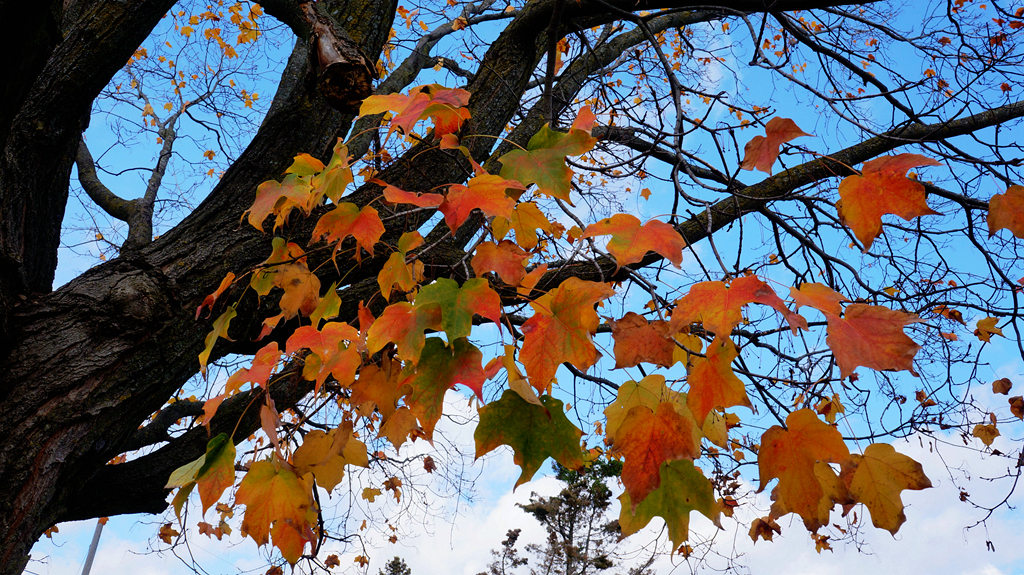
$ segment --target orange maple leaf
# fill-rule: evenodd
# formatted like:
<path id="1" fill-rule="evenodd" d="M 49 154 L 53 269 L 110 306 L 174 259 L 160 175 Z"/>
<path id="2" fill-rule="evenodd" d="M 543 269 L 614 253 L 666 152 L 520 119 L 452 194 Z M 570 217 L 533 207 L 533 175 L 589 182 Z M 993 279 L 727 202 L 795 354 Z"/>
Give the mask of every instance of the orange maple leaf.
<path id="1" fill-rule="evenodd" d="M 917 375 L 913 368 L 913 359 L 920 347 L 903 332 L 903 326 L 921 321 L 915 314 L 864 304 L 850 304 L 846 309 L 843 317 L 829 316 L 827 343 L 834 353 L 842 378 L 848 377 L 859 365 L 878 370 L 908 370 L 912 375 Z"/>
<path id="2" fill-rule="evenodd" d="M 728 339 L 716 338 L 708 348 L 705 357 L 693 357 L 687 380 L 689 384 L 688 404 L 697 422 L 703 424 L 708 414 L 715 408 L 726 408 L 734 406 L 752 407 L 743 384 L 731 369 L 731 362 L 739 355 L 735 345 Z"/>
<path id="3" fill-rule="evenodd" d="M 674 264 L 677 268 L 681 266 L 682 258 L 682 250 L 686 245 L 681 235 L 669 224 L 654 219 L 642 225 L 639 219 L 632 215 L 619 213 L 588 226 L 581 237 L 586 238 L 603 235 L 613 235 L 607 246 L 608 251 L 615 257 L 617 265 L 622 266 L 641 261 L 648 251 L 653 251 L 663 256 Z"/>
<path id="4" fill-rule="evenodd" d="M 579 369 L 587 369 L 596 363 L 599 355 L 590 336 L 596 332 L 599 320 L 593 306 L 598 302 L 615 294 L 614 290 L 607 284 L 582 280 L 571 276 L 555 289 L 530 303 L 535 313 L 523 325 L 524 340 L 520 360 L 525 366 L 532 385 L 542 393 L 550 384 L 559 366 L 564 362 L 569 362 Z"/>
<path id="5" fill-rule="evenodd" d="M 832 315 L 838 316 L 842 313 L 841 302 L 848 301 L 846 297 L 833 290 L 824 284 L 807 282 L 802 284 L 799 288 L 790 288 L 790 294 L 798 311 L 801 306 L 809 306 L 819 310 L 827 316 Z"/>
<path id="6" fill-rule="evenodd" d="M 703 282 L 692 286 L 687 295 L 677 301 L 671 317 L 673 328 L 678 330 L 692 323 L 701 322 L 705 330 L 725 338 L 742 320 L 741 310 L 743 306 L 752 303 L 768 305 L 786 317 L 794 333 L 799 329 L 807 329 L 806 319 L 788 309 L 785 304 L 770 286 L 755 276 L 743 276 L 734 280 L 728 285 L 720 281 Z"/>
<path id="7" fill-rule="evenodd" d="M 392 185 L 386 185 L 383 194 L 386 200 L 391 203 L 400 204 L 408 204 L 423 208 L 435 208 L 441 205 L 444 199 L 443 194 L 431 193 L 420 193 L 404 191 Z M 383 184 L 383 182 L 375 181 L 378 183 Z"/>
<path id="8" fill-rule="evenodd" d="M 530 256 L 514 243 L 508 240 L 503 240 L 499 243 L 487 242 L 482 243 L 477 247 L 476 252 L 471 261 L 471 265 L 477 276 L 490 271 L 496 272 L 503 282 L 511 286 L 518 286 L 526 275 L 526 265 Z"/>
<path id="9" fill-rule="evenodd" d="M 795 512 L 803 518 L 806 526 L 813 531 L 828 521 L 828 512 L 832 507 L 834 499 L 846 499 L 837 491 L 842 486 L 835 473 L 826 463 L 844 463 L 850 455 L 840 433 L 834 428 L 821 421 L 811 409 L 801 409 L 790 414 L 786 420 L 786 429 L 775 425 L 763 434 L 758 455 L 760 482 L 758 491 L 762 491 L 772 479 L 778 478 L 779 482 L 773 493 L 777 506 L 773 506 L 772 517 L 778 517 L 787 512 Z"/>
<path id="10" fill-rule="evenodd" d="M 272 535 L 274 545 L 279 548 L 284 558 L 293 565 L 301 555 L 305 543 L 315 543 L 316 536 L 313 530 L 317 517 L 316 505 L 313 499 L 311 481 L 298 476 L 283 462 L 263 460 L 253 464 L 240 483 L 234 501 L 246 506 L 242 527 L 243 533 L 248 535 L 259 545 L 265 545 Z"/>
<path id="11" fill-rule="evenodd" d="M 271 374 L 277 365 L 281 352 L 276 342 L 270 342 L 257 351 L 250 367 L 239 369 L 229 377 L 225 383 L 226 393 L 231 394 L 237 393 L 244 383 L 251 383 L 266 388 Z"/>
<path id="12" fill-rule="evenodd" d="M 363 116 L 379 114 L 388 111 L 394 112 L 389 133 L 399 127 L 405 135 L 410 134 L 414 125 L 421 120 L 429 118 L 433 121 L 435 137 L 457 132 L 464 121 L 470 118 L 470 111 L 466 109 L 471 93 L 462 89 L 451 89 L 435 84 L 429 84 L 411 88 L 407 95 L 396 94 L 371 96 L 365 99 L 361 105 L 359 115 Z"/>
<path id="13" fill-rule="evenodd" d="M 547 233 L 553 233 L 554 225 L 539 209 L 534 202 L 522 202 L 515 207 L 510 218 L 495 217 L 492 221 L 491 226 L 495 238 L 499 240 L 504 238 L 510 228 L 514 230 L 516 243 L 526 250 L 532 250 L 538 245 L 538 238 L 536 230 L 540 229 Z"/>
<path id="14" fill-rule="evenodd" d="M 197 307 L 195 319 L 198 319 L 204 309 L 211 310 L 216 301 L 232 284 L 236 276 L 233 272 L 228 272 L 215 291 L 205 297 L 201 304 Z"/>
<path id="15" fill-rule="evenodd" d="M 611 454 L 624 456 L 622 482 L 634 506 L 642 502 L 648 494 L 660 485 L 659 471 L 663 462 L 678 459 L 693 459 L 700 454 L 699 435 L 694 434 L 697 426 L 691 414 L 684 410 L 680 410 L 673 401 L 659 403 L 654 410 L 641 404 L 631 408 L 617 428 L 613 440 Z"/>
<path id="16" fill-rule="evenodd" d="M 311 354 L 306 356 L 303 371 L 303 378 L 316 382 L 314 393 L 318 393 L 320 387 L 329 375 L 333 375 L 340 385 L 346 386 L 354 381 L 356 372 L 362 361 L 354 343 L 358 341 L 358 331 L 345 322 L 332 322 L 324 325 L 322 331 L 313 326 L 300 326 L 287 340 L 285 352 L 292 355 L 301 349 L 309 349 Z"/>
<path id="17" fill-rule="evenodd" d="M 905 176 L 908 169 L 918 166 L 940 166 L 939 162 L 921 155 L 904 153 L 894 156 L 884 156 L 864 163 L 861 175 L 850 175 L 839 184 L 840 199 L 836 204 L 840 218 L 851 229 L 867 251 L 882 231 L 882 215 L 895 214 L 908 221 L 916 217 L 939 213 L 928 207 L 925 200 L 925 190 L 923 184 Z"/>
<path id="18" fill-rule="evenodd" d="M 344 202 L 336 205 L 335 209 L 327 212 L 320 218 L 315 227 L 312 236 L 313 241 L 324 237 L 329 244 L 337 242 L 334 251 L 335 255 L 340 248 L 342 240 L 349 236 L 354 237 L 357 245 L 354 256 L 357 261 L 361 261 L 362 254 L 361 249 L 373 254 L 375 245 L 386 230 L 376 210 L 369 206 L 359 207 L 351 203 Z"/>
<path id="19" fill-rule="evenodd" d="M 379 411 L 381 418 L 386 421 L 397 409 L 399 399 L 404 395 L 403 383 L 404 379 L 400 376 L 401 366 L 399 361 L 389 358 L 383 357 L 379 366 L 372 364 L 364 366 L 359 370 L 359 377 L 351 386 L 350 404 L 355 407 L 359 414 L 368 418 L 374 416 L 374 410 Z"/>
<path id="20" fill-rule="evenodd" d="M 894 536 L 906 519 L 900 493 L 904 489 L 919 490 L 933 486 L 925 475 L 921 464 L 911 458 L 899 453 L 890 445 L 882 443 L 876 443 L 868 446 L 862 455 L 853 454 L 848 462 L 844 463 L 840 475 L 851 496 L 859 502 L 865 504 L 870 512 L 873 526 L 890 531 Z"/>
<path id="21" fill-rule="evenodd" d="M 798 137 L 812 135 L 802 131 L 790 118 L 773 117 L 765 126 L 766 136 L 756 136 L 747 143 L 744 150 L 744 158 L 740 166 L 741 169 L 748 170 L 757 169 L 768 174 L 772 174 L 772 167 L 779 155 L 782 144 Z"/>
<path id="22" fill-rule="evenodd" d="M 1024 238 L 1024 186 L 1014 185 L 1009 187 L 1005 193 L 995 195 L 990 199 L 987 219 L 990 238 L 1000 229 L 1009 229 L 1017 238 Z"/>
<path id="23" fill-rule="evenodd" d="M 390 342 L 394 342 L 402 358 L 414 362 L 418 361 L 425 342 L 424 330 L 429 329 L 440 329 L 441 311 L 436 308 L 426 310 L 418 308 L 407 302 L 398 302 L 387 307 L 378 319 L 374 320 L 367 331 L 367 350 L 374 354 Z"/>
<path id="24" fill-rule="evenodd" d="M 649 322 L 642 316 L 633 312 L 629 312 L 619 320 L 609 322 L 615 343 L 614 350 L 617 368 L 630 367 L 646 362 L 665 367 L 671 367 L 675 362 L 674 354 L 677 348 L 671 337 L 672 331 L 668 322 L 661 320 Z"/>
<path id="25" fill-rule="evenodd" d="M 423 244 L 423 239 L 419 232 L 414 231 L 403 233 L 398 242 L 398 250 L 390 255 L 388 260 L 381 269 L 378 275 L 378 284 L 385 300 L 389 300 L 392 289 L 397 285 L 403 292 L 408 292 L 414 289 L 424 278 L 424 264 L 418 259 L 406 263 L 407 253 Z"/>
<path id="26" fill-rule="evenodd" d="M 468 180 L 467 185 L 455 184 L 450 187 L 439 208 L 453 233 L 467 220 L 474 209 L 479 209 L 486 217 L 499 216 L 507 218 L 511 216 L 515 201 L 505 190 L 522 190 L 526 187 L 517 181 L 505 179 L 497 175 L 483 174 Z"/>

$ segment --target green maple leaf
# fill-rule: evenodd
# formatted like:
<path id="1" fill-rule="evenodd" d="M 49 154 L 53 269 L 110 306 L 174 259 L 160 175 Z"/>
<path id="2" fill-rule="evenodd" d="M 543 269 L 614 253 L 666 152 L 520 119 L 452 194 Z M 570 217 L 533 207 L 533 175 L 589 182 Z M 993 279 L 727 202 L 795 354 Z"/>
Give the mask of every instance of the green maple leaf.
<path id="1" fill-rule="evenodd" d="M 509 445 L 514 450 L 514 462 L 522 468 L 522 473 L 516 483 L 517 487 L 531 479 L 548 457 L 552 457 L 564 467 L 576 469 L 584 464 L 580 442 L 583 433 L 571 423 L 565 415 L 562 402 L 546 395 L 540 397 L 543 406 L 529 403 L 513 390 L 506 390 L 499 400 L 481 407 L 479 411 L 480 421 L 475 432 L 476 452 L 477 458 L 493 450 L 500 445 Z"/>
<path id="2" fill-rule="evenodd" d="M 480 278 L 469 279 L 460 287 L 453 279 L 441 278 L 433 283 L 422 288 L 415 301 L 415 307 L 426 310 L 430 306 L 437 305 L 441 311 L 441 326 L 450 341 L 469 336 L 471 330 L 473 315 L 477 314 L 496 323 L 500 322 L 501 305 L 499 295 L 490 288 L 486 279 Z"/>
<path id="3" fill-rule="evenodd" d="M 717 526 L 721 527 L 719 518 L 720 508 L 716 501 L 711 483 L 690 460 L 673 460 L 662 464 L 660 470 L 661 481 L 659 486 L 634 507 L 626 491 L 619 497 L 621 508 L 619 523 L 624 537 L 634 533 L 645 527 L 655 516 L 662 517 L 666 522 L 670 538 L 676 548 L 688 539 L 689 516 L 691 511 L 698 511 L 707 517 Z"/>
<path id="4" fill-rule="evenodd" d="M 431 437 L 435 426 L 441 415 L 445 392 L 457 384 L 467 385 L 482 401 L 482 386 L 486 378 L 482 366 L 482 353 L 464 338 L 454 340 L 451 346 L 446 346 L 441 338 L 427 338 L 418 363 L 402 374 L 410 377 L 407 381 L 411 390 L 405 401 L 419 420 L 427 436 Z"/>

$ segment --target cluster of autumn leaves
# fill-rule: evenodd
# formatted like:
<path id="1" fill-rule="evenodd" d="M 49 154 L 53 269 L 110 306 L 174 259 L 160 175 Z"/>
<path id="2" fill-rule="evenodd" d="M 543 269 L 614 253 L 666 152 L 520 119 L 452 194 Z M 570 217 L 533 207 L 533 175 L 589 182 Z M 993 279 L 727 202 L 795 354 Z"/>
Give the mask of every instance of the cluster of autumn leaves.
<path id="1" fill-rule="evenodd" d="M 522 195 L 533 184 L 542 195 L 569 201 L 573 174 L 564 159 L 592 150 L 594 115 L 585 107 L 567 133 L 543 127 L 525 147 L 502 155 L 500 174 L 489 174 L 471 158 L 456 136 L 468 116 L 468 92 L 428 84 L 403 95 L 372 96 L 363 104 L 362 114 L 390 113 L 390 130 L 410 134 L 419 121 L 431 120 L 439 147 L 467 156 L 476 174 L 464 184 L 450 184 L 444 192 L 413 193 L 374 179 L 383 189 L 377 205 L 438 209 L 453 234 L 477 211 L 488 223 L 468 262 L 476 276 L 460 284 L 444 277 L 424 285 L 423 264 L 416 258 L 425 241 L 416 230 L 401 234 L 377 277 L 381 297 L 390 302 L 376 318 L 360 302 L 357 326 L 336 320 L 340 306 L 335 283 L 324 291 L 301 246 L 275 236 L 271 256 L 244 281 L 230 274 L 197 310 L 197 318 L 235 285 L 252 290 L 260 298 L 280 290 L 279 313 L 264 320 L 263 338 L 284 320 L 302 322 L 283 345 L 271 341 L 256 353 L 252 365 L 229 376 L 224 393 L 208 401 L 202 422 L 208 424 L 223 399 L 249 386 L 265 388 L 280 364 L 297 365 L 319 394 L 329 379 L 341 389 L 342 425 L 328 431 L 310 431 L 302 439 L 278 437 L 280 416 L 266 393 L 259 414 L 272 449 L 270 455 L 247 463 L 233 501 L 246 507 L 241 529 L 261 545 L 271 541 L 292 564 L 318 539 L 314 484 L 329 491 L 342 480 L 345 466 L 368 466 L 367 449 L 356 428 L 374 431 L 397 449 L 411 439 L 431 439 L 442 410 L 446 391 L 458 384 L 471 389 L 481 404 L 475 436 L 478 457 L 508 444 L 522 472 L 516 485 L 529 481 L 548 457 L 575 469 L 599 452 L 580 445 L 583 434 L 565 415 L 563 403 L 550 395 L 560 366 L 566 362 L 585 372 L 600 358 L 593 339 L 600 323 L 596 307 L 617 293 L 611 284 L 569 278 L 533 300 L 528 299 L 547 267 L 538 231 L 574 241 L 611 235 L 605 248 L 620 267 L 639 262 L 651 251 L 680 266 L 684 241 L 669 224 L 619 214 L 568 233 Z M 740 420 L 726 409 L 752 406 L 743 383 L 730 367 L 740 352 L 729 336 L 749 305 L 767 306 L 782 316 L 794 333 L 808 329 L 808 323 L 759 277 L 749 276 L 698 283 L 655 320 L 631 311 L 610 324 L 617 367 L 686 365 L 687 378 L 670 386 L 660 374 L 621 384 L 616 400 L 605 410 L 607 456 L 623 458 L 620 524 L 624 535 L 638 531 L 658 515 L 667 521 L 670 538 L 678 546 L 687 540 L 690 511 L 696 510 L 718 524 L 721 513 L 730 515 L 737 502 L 715 495 L 715 487 L 694 462 L 704 452 L 730 451 L 742 457 L 742 445 L 728 435 Z M 756 447 L 762 490 L 777 478 L 770 514 L 752 524 L 751 537 L 771 539 L 780 516 L 796 512 L 812 532 L 827 524 L 833 507 L 864 503 L 875 525 L 895 533 L 904 520 L 900 491 L 931 486 L 918 463 L 883 444 L 870 444 L 862 454 L 851 454 L 834 424 L 843 407 L 837 396 L 816 408 L 793 411 L 783 426 L 768 428 Z M 308 215 L 328 201 L 335 206 L 321 216 L 310 239 L 356 261 L 378 250 L 385 230 L 376 208 L 344 202 L 344 190 L 354 180 L 347 148 L 340 141 L 327 165 L 308 155 L 298 155 L 282 180 L 261 184 L 246 220 L 260 231 L 271 216 L 275 233 L 297 212 Z M 919 319 L 913 314 L 848 300 L 824 285 L 809 283 L 789 291 L 795 309 L 811 307 L 827 319 L 827 340 L 843 378 L 859 367 L 911 371 L 918 346 L 902 330 Z M 841 184 L 839 212 L 866 249 L 880 232 L 881 214 L 894 213 L 907 219 L 929 213 L 921 184 L 904 176 L 908 168 L 934 162 L 921 156 L 906 154 L 876 159 Z M 236 454 L 232 439 L 223 433 L 211 439 L 206 456 L 174 472 L 167 486 L 180 488 L 173 502 L 178 513 L 196 486 L 205 514 L 235 482 Z M 533 310 L 521 329 L 523 337 L 488 362 L 469 338 L 475 321 L 502 325 L 502 303 L 492 281 L 514 288 Z M 747 146 L 745 167 L 770 171 L 782 143 L 803 134 L 791 120 L 775 120 Z M 237 302 L 217 317 L 200 358 L 203 369 L 218 338 L 227 338 Z M 498 400 L 484 404 L 483 384 L 504 369 L 508 387 Z M 1022 202 L 1024 190 L 1011 190 L 1004 201 Z M 363 497 L 371 502 L 382 491 L 367 487 Z M 397 479 L 382 486 L 400 497 Z M 221 530 L 230 507 L 220 504 Z"/>

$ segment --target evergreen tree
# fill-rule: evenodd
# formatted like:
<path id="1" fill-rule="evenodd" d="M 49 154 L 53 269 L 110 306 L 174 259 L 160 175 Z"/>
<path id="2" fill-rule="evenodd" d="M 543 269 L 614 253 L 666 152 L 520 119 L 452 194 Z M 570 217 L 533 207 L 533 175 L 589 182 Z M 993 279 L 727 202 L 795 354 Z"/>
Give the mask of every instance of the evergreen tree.
<path id="1" fill-rule="evenodd" d="M 378 575 L 411 575 L 411 570 L 403 559 L 397 556 L 395 556 L 386 564 L 384 568 L 379 570 Z"/>
<path id="2" fill-rule="evenodd" d="M 556 477 L 566 485 L 558 494 L 549 498 L 533 494 L 529 503 L 519 506 L 545 527 L 547 536 L 544 544 L 528 544 L 524 549 L 531 558 L 520 557 L 516 544 L 520 533 L 519 529 L 510 530 L 501 548 L 491 551 L 495 559 L 489 566 L 488 575 L 511 575 L 519 567 L 531 562 L 530 575 L 590 575 L 605 571 L 617 565 L 616 549 L 619 536 L 618 521 L 607 517 L 613 496 L 606 480 L 620 476 L 622 465 L 620 461 L 597 460 L 592 464 L 578 471 L 556 466 Z M 642 568 L 629 570 L 631 575 L 644 575 L 649 561 Z"/>

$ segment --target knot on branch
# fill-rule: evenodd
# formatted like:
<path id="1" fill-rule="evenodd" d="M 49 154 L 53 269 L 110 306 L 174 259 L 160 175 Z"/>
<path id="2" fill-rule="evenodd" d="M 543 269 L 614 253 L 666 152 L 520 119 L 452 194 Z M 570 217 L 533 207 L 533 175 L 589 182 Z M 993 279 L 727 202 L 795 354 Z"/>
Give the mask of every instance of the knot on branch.
<path id="1" fill-rule="evenodd" d="M 317 11 L 314 4 L 308 2 L 302 4 L 303 15 L 309 25 L 311 54 L 317 64 L 317 88 L 330 106 L 342 112 L 357 113 L 363 100 L 373 92 L 372 81 L 377 77 L 375 65 L 365 56 L 356 43 L 343 31 L 333 26 L 329 17 Z"/>

